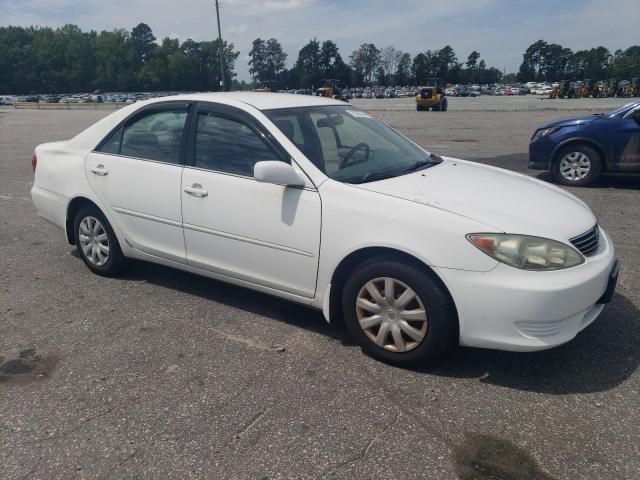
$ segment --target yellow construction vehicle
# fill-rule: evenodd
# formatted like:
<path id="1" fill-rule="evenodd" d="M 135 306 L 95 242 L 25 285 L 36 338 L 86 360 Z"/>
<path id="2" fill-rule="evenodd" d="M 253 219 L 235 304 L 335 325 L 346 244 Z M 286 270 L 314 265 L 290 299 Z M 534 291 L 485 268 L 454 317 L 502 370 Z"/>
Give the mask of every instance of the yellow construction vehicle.
<path id="1" fill-rule="evenodd" d="M 640 96 L 640 78 L 632 78 L 627 87 L 625 92 L 625 96 L 628 97 L 636 97 Z"/>
<path id="2" fill-rule="evenodd" d="M 254 90 L 256 92 L 265 92 L 267 93 L 277 91 L 277 88 L 278 82 L 273 80 L 266 80 L 261 83 L 259 87 Z"/>
<path id="3" fill-rule="evenodd" d="M 560 81 L 558 86 L 554 87 L 554 88 L 550 94 L 550 98 L 576 98 L 577 89 L 575 82 L 571 82 L 567 80 Z"/>
<path id="4" fill-rule="evenodd" d="M 316 95 L 339 100 L 346 101 L 342 93 L 340 86 L 340 81 L 336 79 L 323 79 L 323 86 L 316 90 Z"/>
<path id="5" fill-rule="evenodd" d="M 615 97 L 617 93 L 619 81 L 616 79 L 610 79 L 609 81 L 605 83 L 603 94 L 603 97 Z"/>
<path id="6" fill-rule="evenodd" d="M 448 101 L 445 95 L 445 83 L 443 80 L 436 78 L 431 78 L 426 81 L 425 86 L 418 87 L 416 93 L 416 107 L 417 111 L 428 111 L 430 108 L 435 111 L 447 111 L 448 107 Z"/>
<path id="7" fill-rule="evenodd" d="M 585 79 L 583 83 L 584 88 L 583 95 L 581 98 L 589 98 L 591 97 L 596 98 L 598 90 L 598 86 L 596 82 L 593 80 L 589 79 Z"/>

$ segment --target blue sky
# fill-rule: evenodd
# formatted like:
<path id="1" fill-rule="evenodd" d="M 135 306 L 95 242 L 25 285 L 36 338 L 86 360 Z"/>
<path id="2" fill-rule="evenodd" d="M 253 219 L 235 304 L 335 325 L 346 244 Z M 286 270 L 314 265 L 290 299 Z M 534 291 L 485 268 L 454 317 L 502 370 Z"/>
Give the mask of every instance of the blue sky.
<path id="1" fill-rule="evenodd" d="M 524 51 L 531 43 L 541 38 L 576 50 L 603 45 L 613 51 L 640 43 L 640 0 L 453 0 L 221 0 L 223 37 L 234 43 L 241 53 L 237 68 L 240 79 L 248 79 L 247 54 L 253 39 L 274 37 L 280 40 L 289 55 L 289 65 L 295 61 L 299 49 L 311 38 L 336 40 L 345 60 L 358 45 L 365 42 L 375 43 L 379 48 L 391 45 L 412 54 L 450 44 L 462 61 L 474 49 L 478 50 L 489 65 L 516 71 Z M 212 39 L 216 34 L 214 0 L 0 0 L 0 25 L 60 25 L 74 23 L 85 29 L 103 30 L 118 27 L 131 28 L 141 21 L 149 24 L 158 38 L 166 36 L 199 40 Z"/>

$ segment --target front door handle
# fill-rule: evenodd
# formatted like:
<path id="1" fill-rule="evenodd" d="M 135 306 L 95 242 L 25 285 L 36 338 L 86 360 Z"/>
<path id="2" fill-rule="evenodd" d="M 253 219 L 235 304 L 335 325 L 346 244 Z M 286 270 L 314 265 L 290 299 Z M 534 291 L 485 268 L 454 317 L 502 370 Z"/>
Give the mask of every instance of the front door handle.
<path id="1" fill-rule="evenodd" d="M 202 185 L 196 183 L 191 186 L 184 186 L 184 191 L 188 194 L 198 198 L 202 198 L 208 196 L 208 191 L 202 187 Z"/>
<path id="2" fill-rule="evenodd" d="M 109 173 L 107 169 L 101 164 L 91 168 L 91 171 L 96 175 L 101 176 L 105 176 Z"/>

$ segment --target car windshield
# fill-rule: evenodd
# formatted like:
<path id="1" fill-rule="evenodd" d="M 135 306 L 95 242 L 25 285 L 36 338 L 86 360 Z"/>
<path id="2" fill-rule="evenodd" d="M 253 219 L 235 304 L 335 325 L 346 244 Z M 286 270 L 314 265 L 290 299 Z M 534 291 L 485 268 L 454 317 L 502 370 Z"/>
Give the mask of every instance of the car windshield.
<path id="1" fill-rule="evenodd" d="M 270 110 L 263 113 L 322 171 L 331 178 L 346 183 L 363 183 L 390 178 L 427 168 L 440 163 L 442 159 L 423 150 L 381 121 L 354 107 L 346 106 L 320 106 Z"/>

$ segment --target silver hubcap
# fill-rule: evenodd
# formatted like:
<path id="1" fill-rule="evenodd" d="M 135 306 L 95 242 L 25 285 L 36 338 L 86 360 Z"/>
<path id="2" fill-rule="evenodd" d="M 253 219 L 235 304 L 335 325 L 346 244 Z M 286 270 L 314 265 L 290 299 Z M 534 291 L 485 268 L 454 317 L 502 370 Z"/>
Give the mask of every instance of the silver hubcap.
<path id="1" fill-rule="evenodd" d="M 578 181 L 583 179 L 588 176 L 591 168 L 591 163 L 588 156 L 580 152 L 573 152 L 564 156 L 560 161 L 559 170 L 562 176 L 569 181 Z"/>
<path id="2" fill-rule="evenodd" d="M 109 243 L 107 234 L 105 229 L 99 220 L 94 217 L 89 216 L 82 219 L 79 226 L 79 238 L 80 246 L 84 255 L 90 263 L 96 266 L 101 266 L 105 265 L 109 258 Z"/>
<path id="3" fill-rule="evenodd" d="M 419 297 L 409 286 L 395 279 L 387 277 L 380 277 L 367 282 L 358 293 L 356 303 L 356 312 L 359 325 L 370 340 L 380 347 L 393 352 L 407 352 L 419 346 L 426 336 L 427 330 L 427 315 L 424 305 Z"/>

